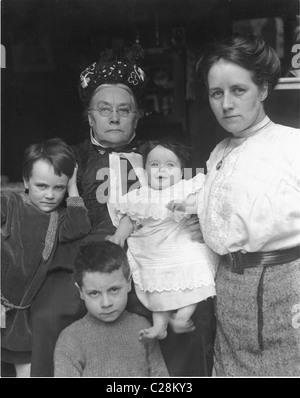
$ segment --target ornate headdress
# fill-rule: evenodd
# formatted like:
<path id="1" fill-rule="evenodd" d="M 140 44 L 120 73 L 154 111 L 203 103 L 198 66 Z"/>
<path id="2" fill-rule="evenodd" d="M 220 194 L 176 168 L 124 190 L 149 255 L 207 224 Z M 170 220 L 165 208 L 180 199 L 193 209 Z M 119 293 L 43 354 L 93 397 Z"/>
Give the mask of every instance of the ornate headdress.
<path id="1" fill-rule="evenodd" d="M 88 105 L 94 91 L 98 87 L 103 84 L 124 84 L 130 88 L 139 102 L 144 92 L 146 76 L 144 72 L 136 63 L 138 60 L 143 58 L 144 53 L 139 44 L 135 44 L 131 47 L 117 52 L 113 50 L 106 50 L 100 54 L 100 58 L 98 62 L 95 62 L 84 70 L 80 76 L 79 92 L 82 102 L 86 105 Z"/>

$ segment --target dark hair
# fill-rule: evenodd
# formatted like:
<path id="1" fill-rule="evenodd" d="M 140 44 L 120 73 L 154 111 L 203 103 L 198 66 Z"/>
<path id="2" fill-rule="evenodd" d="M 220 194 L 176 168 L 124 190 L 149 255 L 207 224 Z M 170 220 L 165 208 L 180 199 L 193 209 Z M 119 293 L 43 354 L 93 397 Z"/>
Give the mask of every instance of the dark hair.
<path id="1" fill-rule="evenodd" d="M 166 137 L 156 140 L 148 141 L 143 144 L 140 149 L 143 155 L 144 167 L 149 154 L 155 147 L 160 146 L 168 149 L 174 153 L 179 159 L 181 164 L 181 169 L 185 168 L 187 163 L 191 156 L 191 148 L 186 145 L 182 142 L 174 138 L 169 136 L 170 137 Z"/>
<path id="2" fill-rule="evenodd" d="M 55 174 L 59 176 L 63 174 L 70 178 L 72 177 L 76 163 L 74 154 L 72 150 L 62 139 L 58 138 L 52 138 L 39 143 L 33 144 L 26 148 L 23 158 L 23 177 L 27 182 L 31 175 L 33 166 L 36 161 L 40 160 L 44 160 L 50 163 L 54 168 Z"/>
<path id="3" fill-rule="evenodd" d="M 90 65 L 81 73 L 79 85 L 79 95 L 85 109 L 87 110 L 94 95 L 96 89 L 103 84 L 124 84 L 132 91 L 137 107 L 140 108 L 144 98 L 146 81 L 146 77 L 144 72 L 139 65 L 144 56 L 144 52 L 142 48 L 139 44 L 136 43 L 131 46 L 118 49 L 107 49 L 102 52 L 98 61 Z"/>
<path id="4" fill-rule="evenodd" d="M 258 87 L 262 87 L 266 82 L 271 90 L 276 85 L 281 73 L 281 68 L 280 61 L 275 51 L 272 47 L 266 45 L 263 39 L 254 35 L 243 35 L 236 33 L 228 39 L 210 45 L 199 60 L 196 67 L 196 71 L 202 78 L 206 85 L 209 71 L 212 66 L 221 59 L 238 65 L 252 72 L 253 72 L 253 81 Z"/>
<path id="5" fill-rule="evenodd" d="M 129 279 L 130 274 L 130 270 L 126 253 L 120 246 L 108 241 L 92 241 L 86 243 L 81 246 L 78 254 L 75 260 L 74 278 L 80 288 L 82 285 L 82 280 L 85 272 L 94 272 L 111 273 L 116 270 L 122 269 L 123 274 L 126 279 Z"/>

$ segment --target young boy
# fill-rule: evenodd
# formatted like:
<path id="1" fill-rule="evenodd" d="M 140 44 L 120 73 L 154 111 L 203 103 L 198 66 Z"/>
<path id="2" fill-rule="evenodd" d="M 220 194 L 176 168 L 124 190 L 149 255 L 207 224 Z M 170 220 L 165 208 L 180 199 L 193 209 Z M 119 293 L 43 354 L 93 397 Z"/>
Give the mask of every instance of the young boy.
<path id="1" fill-rule="evenodd" d="M 120 246 L 108 241 L 101 242 L 89 242 L 82 246 L 75 262 L 75 280 L 81 298 L 85 303 L 88 312 L 86 316 L 68 327 L 61 333 L 56 345 L 54 357 L 55 367 L 55 377 L 145 377 L 152 376 L 161 377 L 169 375 L 157 341 L 139 341 L 139 333 L 141 329 L 149 327 L 149 323 L 145 318 L 125 311 L 128 294 L 131 288 L 131 282 L 129 266 L 125 251 Z"/>
<path id="2" fill-rule="evenodd" d="M 46 279 L 47 272 L 54 255 L 58 242 L 67 242 L 84 237 L 90 231 L 90 222 L 83 201 L 79 196 L 76 179 L 77 175 L 77 169 L 74 155 L 70 147 L 62 139 L 54 138 L 29 146 L 24 153 L 23 166 L 23 174 L 25 193 L 5 192 L 1 194 L 1 294 L 1 358 L 3 362 L 14 364 L 17 377 L 30 377 L 30 368 L 32 341 L 30 317 L 30 308 L 37 293 Z M 61 204 L 67 193 L 66 208 Z"/>

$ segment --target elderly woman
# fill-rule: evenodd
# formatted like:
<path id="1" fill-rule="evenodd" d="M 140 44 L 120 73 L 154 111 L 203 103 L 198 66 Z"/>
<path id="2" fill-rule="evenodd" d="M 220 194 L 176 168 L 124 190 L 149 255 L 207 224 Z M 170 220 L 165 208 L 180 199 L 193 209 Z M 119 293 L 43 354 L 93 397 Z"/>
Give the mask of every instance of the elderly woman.
<path id="1" fill-rule="evenodd" d="M 142 115 L 140 108 L 144 92 L 145 76 L 143 71 L 136 62 L 140 59 L 139 48 L 134 46 L 119 56 L 109 52 L 102 55 L 98 63 L 94 63 L 83 71 L 80 78 L 80 94 L 90 127 L 90 138 L 74 147 L 78 167 L 78 187 L 88 210 L 93 230 L 87 239 L 92 240 L 102 240 L 114 233 L 113 219 L 115 215 L 112 209 L 107 205 L 108 199 L 113 202 L 115 197 L 146 183 L 144 179 L 142 156 L 136 151 L 135 130 L 139 119 Z M 84 315 L 85 311 L 75 287 L 72 273 L 74 260 L 79 245 L 60 245 L 47 280 L 40 292 L 32 311 L 33 339 L 32 376 L 53 376 L 53 354 L 56 341 L 61 331 L 72 322 Z M 214 334 L 214 320 L 212 299 L 200 304 L 194 314 L 195 332 L 181 335 L 170 334 L 162 344 L 163 352 L 170 375 L 177 376 L 206 376 L 210 374 L 212 366 L 212 350 Z M 149 312 L 139 303 L 135 294 L 131 294 L 127 306 L 129 311 L 149 316 Z"/>
<path id="2" fill-rule="evenodd" d="M 231 136 L 218 144 L 211 154 L 207 163 L 208 174 L 203 195 L 199 203 L 199 217 L 205 242 L 218 254 L 223 255 L 216 278 L 217 296 L 216 316 L 217 320 L 214 367 L 217 376 L 300 376 L 300 333 L 299 322 L 300 292 L 300 180 L 300 130 L 273 123 L 265 113 L 264 102 L 280 75 L 280 62 L 274 50 L 265 45 L 264 41 L 253 36 L 246 37 L 236 35 L 230 39 L 212 46 L 200 60 L 197 67 L 206 83 L 210 105 L 218 122 Z"/>

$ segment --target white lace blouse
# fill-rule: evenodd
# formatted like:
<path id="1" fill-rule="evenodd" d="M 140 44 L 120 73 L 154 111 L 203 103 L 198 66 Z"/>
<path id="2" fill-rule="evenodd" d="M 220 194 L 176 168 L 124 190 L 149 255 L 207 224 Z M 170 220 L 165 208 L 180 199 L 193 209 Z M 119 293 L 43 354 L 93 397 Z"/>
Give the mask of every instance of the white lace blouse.
<path id="1" fill-rule="evenodd" d="M 227 138 L 217 145 L 211 154 L 207 164 L 208 170 L 205 187 L 200 193 L 198 213 L 205 242 L 218 254 L 224 254 L 241 250 L 245 252 L 267 251 L 290 248 L 300 244 L 300 130 L 273 123 L 267 116 L 262 122 L 247 131 L 241 138 L 237 137 Z M 218 171 L 216 166 L 223 158 L 222 166 Z"/>

